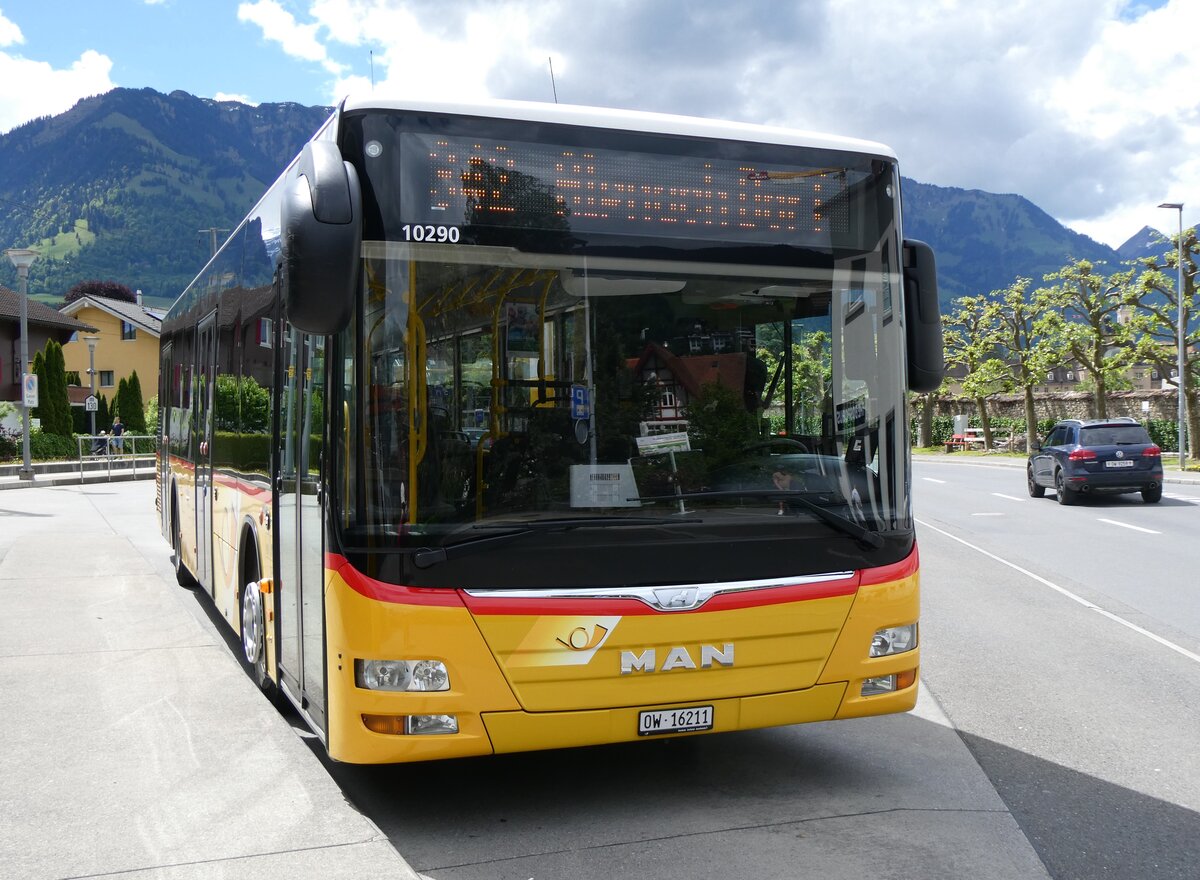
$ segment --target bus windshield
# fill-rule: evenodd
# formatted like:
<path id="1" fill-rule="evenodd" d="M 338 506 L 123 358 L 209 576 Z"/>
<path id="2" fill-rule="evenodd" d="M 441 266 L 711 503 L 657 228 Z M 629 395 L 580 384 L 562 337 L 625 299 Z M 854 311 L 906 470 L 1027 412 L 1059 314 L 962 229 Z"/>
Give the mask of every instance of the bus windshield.
<path id="1" fill-rule="evenodd" d="M 572 147 L 569 127 L 536 144 L 511 142 L 500 126 L 491 139 L 455 137 L 453 123 L 375 113 L 346 120 L 347 153 L 357 154 L 366 216 L 361 293 L 354 323 L 338 340 L 333 393 L 339 394 L 337 517 L 341 551 L 373 578 L 416 586 L 468 588 L 582 587 L 751 581 L 838 572 L 898 561 L 912 550 L 895 167 L 885 160 L 818 150 L 609 133 L 585 156 Z"/>

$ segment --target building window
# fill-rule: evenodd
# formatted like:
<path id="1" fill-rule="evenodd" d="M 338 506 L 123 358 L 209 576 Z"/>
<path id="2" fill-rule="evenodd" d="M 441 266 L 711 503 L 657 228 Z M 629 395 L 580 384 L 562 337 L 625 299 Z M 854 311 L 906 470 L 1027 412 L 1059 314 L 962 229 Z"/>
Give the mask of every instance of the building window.
<path id="1" fill-rule="evenodd" d="M 259 319 L 257 333 L 257 344 L 261 347 L 268 348 L 272 348 L 272 320 L 264 317 Z"/>
<path id="2" fill-rule="evenodd" d="M 114 372 L 110 370 L 106 371 L 102 370 L 98 372 L 101 387 L 112 387 L 114 384 Z"/>
<path id="3" fill-rule="evenodd" d="M 1075 377 L 1073 372 L 1071 371 L 1067 371 L 1066 377 L 1068 381 L 1073 381 Z"/>
<path id="4" fill-rule="evenodd" d="M 136 329 L 131 322 L 123 321 L 122 324 L 122 340 L 131 340 L 136 339 Z"/>

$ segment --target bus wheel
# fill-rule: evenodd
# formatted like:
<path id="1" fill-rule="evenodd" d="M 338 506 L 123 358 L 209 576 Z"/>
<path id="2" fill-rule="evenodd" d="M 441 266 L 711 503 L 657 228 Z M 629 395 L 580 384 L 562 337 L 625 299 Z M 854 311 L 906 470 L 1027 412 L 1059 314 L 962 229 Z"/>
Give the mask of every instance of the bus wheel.
<path id="1" fill-rule="evenodd" d="M 172 537 L 173 563 L 177 584 L 188 589 L 197 585 L 197 581 L 192 574 L 183 563 L 181 554 L 182 542 L 177 515 L 172 517 Z"/>
<path id="2" fill-rule="evenodd" d="M 241 618 L 241 629 L 243 652 L 243 659 L 249 675 L 260 688 L 266 690 L 271 682 L 267 673 L 265 608 L 262 595 L 257 581 L 248 576 L 242 587 Z"/>

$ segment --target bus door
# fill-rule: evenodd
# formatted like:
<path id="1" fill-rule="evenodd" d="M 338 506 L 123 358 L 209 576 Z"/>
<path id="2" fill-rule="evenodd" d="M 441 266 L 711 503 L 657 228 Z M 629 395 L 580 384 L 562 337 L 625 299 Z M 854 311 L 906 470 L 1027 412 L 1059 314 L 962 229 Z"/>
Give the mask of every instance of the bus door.
<path id="1" fill-rule="evenodd" d="M 213 507 L 212 488 L 212 475 L 213 403 L 216 351 L 216 311 L 199 323 L 197 335 L 195 391 L 192 448 L 193 452 L 195 488 L 194 493 L 197 555 L 195 576 L 200 584 L 206 587 L 211 594 L 214 589 L 212 557 L 213 552 L 212 511 Z"/>
<path id="2" fill-rule="evenodd" d="M 280 412 L 280 436 L 277 521 L 278 599 L 280 635 L 279 668 L 284 685 L 313 723 L 323 732 L 326 712 L 324 662 L 324 573 L 322 465 L 321 448 L 324 420 L 324 337 L 310 337 L 291 327 L 285 327 L 283 340 Z"/>

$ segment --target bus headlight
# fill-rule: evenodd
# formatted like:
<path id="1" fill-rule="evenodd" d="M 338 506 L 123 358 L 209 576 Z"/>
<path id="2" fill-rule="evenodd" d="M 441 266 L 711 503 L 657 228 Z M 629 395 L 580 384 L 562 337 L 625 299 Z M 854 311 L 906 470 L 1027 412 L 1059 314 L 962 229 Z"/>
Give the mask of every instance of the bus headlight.
<path id="1" fill-rule="evenodd" d="M 359 660 L 355 661 L 355 680 L 358 687 L 374 690 L 416 692 L 449 690 L 449 678 L 444 662 L 433 660 Z"/>
<path id="2" fill-rule="evenodd" d="M 906 652 L 914 649 L 917 645 L 917 623 L 885 628 L 876 631 L 873 637 L 869 653 L 869 657 L 881 657 Z"/>

